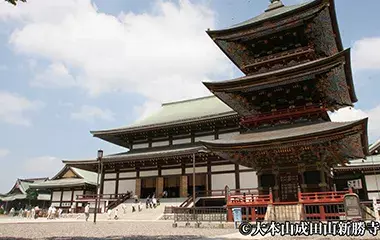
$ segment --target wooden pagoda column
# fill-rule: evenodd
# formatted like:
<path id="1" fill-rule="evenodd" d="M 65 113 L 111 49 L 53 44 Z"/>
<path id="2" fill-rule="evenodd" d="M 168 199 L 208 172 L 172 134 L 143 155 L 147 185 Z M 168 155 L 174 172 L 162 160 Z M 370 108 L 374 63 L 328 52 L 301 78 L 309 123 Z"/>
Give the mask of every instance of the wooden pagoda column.
<path id="1" fill-rule="evenodd" d="M 273 173 L 275 182 L 275 186 L 273 188 L 273 195 L 274 201 L 279 202 L 280 200 L 280 192 L 279 179 L 280 175 L 279 173 L 279 169 L 275 168 L 274 170 L 273 168 Z"/>

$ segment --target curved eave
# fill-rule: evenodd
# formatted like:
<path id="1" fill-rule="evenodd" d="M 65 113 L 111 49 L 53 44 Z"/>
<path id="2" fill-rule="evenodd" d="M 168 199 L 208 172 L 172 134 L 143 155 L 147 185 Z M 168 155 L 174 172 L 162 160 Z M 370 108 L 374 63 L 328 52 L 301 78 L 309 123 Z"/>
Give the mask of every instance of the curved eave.
<path id="1" fill-rule="evenodd" d="M 368 117 L 360 120 L 338 127 L 331 129 L 323 130 L 306 134 L 297 134 L 299 135 L 280 137 L 275 139 L 271 139 L 259 141 L 250 141 L 248 140 L 244 141 L 228 142 L 218 142 L 218 140 L 214 141 L 201 141 L 201 143 L 211 150 L 217 150 L 240 149 L 266 146 L 277 145 L 281 143 L 299 141 L 303 139 L 310 138 L 321 138 L 345 131 L 349 131 L 351 129 L 356 126 L 361 125 L 363 130 L 363 134 L 361 136 L 363 152 L 366 156 L 368 154 L 368 150 L 367 129 Z M 273 131 L 278 131 L 276 130 L 270 130 Z"/>
<path id="2" fill-rule="evenodd" d="M 350 49 L 347 49 L 332 56 L 296 66 L 266 73 L 242 77 L 230 80 L 221 81 L 217 82 L 202 82 L 212 93 L 219 92 L 227 92 L 240 91 L 255 84 L 260 85 L 260 80 L 275 79 L 283 75 L 287 75 L 291 74 L 295 72 L 303 72 L 306 74 L 310 74 L 312 70 L 317 68 L 320 69 L 324 65 L 327 67 L 339 61 L 341 57 L 345 57 L 345 66 L 346 82 L 349 88 L 349 92 L 351 100 L 353 103 L 357 102 L 352 76 L 351 64 Z M 262 82 L 261 85 L 264 85 L 268 83 Z"/>
<path id="3" fill-rule="evenodd" d="M 143 132 L 164 128 L 171 128 L 186 124 L 197 124 L 197 123 L 205 121 L 206 122 L 212 120 L 212 121 L 225 118 L 236 117 L 237 113 L 233 111 L 232 111 L 221 114 L 214 115 L 193 119 L 186 119 L 173 122 L 166 122 L 158 124 L 147 125 L 132 127 L 119 128 L 115 129 L 104 130 L 94 131 L 90 131 L 90 132 L 94 137 L 98 137 L 100 138 L 103 136 L 111 134 L 126 134 Z"/>

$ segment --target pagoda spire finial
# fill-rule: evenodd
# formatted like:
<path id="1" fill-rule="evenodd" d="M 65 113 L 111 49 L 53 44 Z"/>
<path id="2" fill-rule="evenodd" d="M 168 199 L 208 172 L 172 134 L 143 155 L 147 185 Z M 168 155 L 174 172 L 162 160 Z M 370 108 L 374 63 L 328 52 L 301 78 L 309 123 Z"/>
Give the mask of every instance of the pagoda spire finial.
<path id="1" fill-rule="evenodd" d="M 266 12 L 279 8 L 284 6 L 284 5 L 281 0 L 270 0 L 270 5 L 269 5 L 267 10 L 264 11 Z"/>

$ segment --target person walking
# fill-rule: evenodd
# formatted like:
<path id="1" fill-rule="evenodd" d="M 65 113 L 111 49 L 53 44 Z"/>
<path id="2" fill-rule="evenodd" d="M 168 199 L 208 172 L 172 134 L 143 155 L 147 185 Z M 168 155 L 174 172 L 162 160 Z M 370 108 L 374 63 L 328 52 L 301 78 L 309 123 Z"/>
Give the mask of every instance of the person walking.
<path id="1" fill-rule="evenodd" d="M 87 223 L 89 216 L 89 211 L 90 207 L 88 203 L 85 207 L 85 212 L 84 210 L 85 215 L 85 219 Z"/>
<path id="2" fill-rule="evenodd" d="M 146 208 L 147 210 L 150 204 L 150 196 L 148 196 L 146 200 Z"/>

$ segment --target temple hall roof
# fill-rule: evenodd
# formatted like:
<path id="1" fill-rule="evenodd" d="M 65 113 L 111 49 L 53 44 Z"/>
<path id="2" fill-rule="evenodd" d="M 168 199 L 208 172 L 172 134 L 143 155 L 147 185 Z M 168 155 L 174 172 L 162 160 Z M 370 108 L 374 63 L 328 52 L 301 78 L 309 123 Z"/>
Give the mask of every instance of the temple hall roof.
<path id="1" fill-rule="evenodd" d="M 158 147 L 143 149 L 133 149 L 127 152 L 120 153 L 104 156 L 102 159 L 103 163 L 111 162 L 126 161 L 133 161 L 154 159 L 161 158 L 167 158 L 196 153 L 201 150 L 205 150 L 205 148 L 202 144 L 196 143 L 194 144 L 184 144 L 176 145 L 172 146 Z M 74 161 L 64 160 L 63 163 L 70 165 L 80 165 L 97 164 L 97 160 L 78 160 Z"/>
<path id="2" fill-rule="evenodd" d="M 61 187 L 67 187 L 82 186 L 86 184 L 92 185 L 96 185 L 97 177 L 97 173 L 88 171 L 73 167 L 69 166 L 65 166 L 59 173 L 50 180 L 42 182 L 30 184 L 30 188 L 39 189 Z M 69 170 L 70 171 L 74 174 L 69 177 L 65 177 L 65 172 L 66 174 Z"/>
<path id="3" fill-rule="evenodd" d="M 164 127 L 177 124 L 181 124 L 211 119 L 220 117 L 236 115 L 234 111 L 215 96 L 208 96 L 206 97 L 198 98 L 162 104 L 161 108 L 156 112 L 144 119 L 137 121 L 129 126 L 107 130 L 91 131 L 91 133 L 95 136 L 102 134 L 124 132 L 147 129 L 153 127 Z"/>

